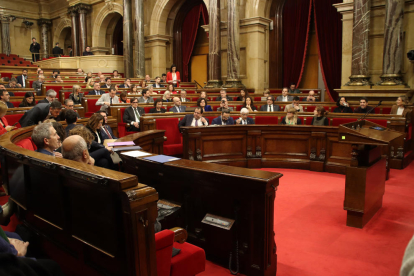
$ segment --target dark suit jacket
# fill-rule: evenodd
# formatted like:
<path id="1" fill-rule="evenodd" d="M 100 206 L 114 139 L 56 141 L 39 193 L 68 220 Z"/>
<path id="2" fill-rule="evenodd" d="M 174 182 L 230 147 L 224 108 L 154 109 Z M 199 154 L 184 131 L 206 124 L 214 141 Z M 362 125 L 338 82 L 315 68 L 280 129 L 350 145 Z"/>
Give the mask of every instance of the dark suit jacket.
<path id="1" fill-rule="evenodd" d="M 83 56 L 95 55 L 91 52 L 88 52 L 84 51 L 83 54 Z"/>
<path id="2" fill-rule="evenodd" d="M 161 87 L 158 88 L 163 88 L 164 87 L 166 87 L 160 83 L 159 86 Z M 159 87 L 156 87 L 156 84 L 154 84 L 153 87 L 156 88 L 157 88 Z"/>
<path id="3" fill-rule="evenodd" d="M 10 102 L 6 102 L 7 107 L 10 108 L 15 108 L 15 106 Z"/>
<path id="4" fill-rule="evenodd" d="M 267 111 L 268 105 L 266 104 L 267 105 L 262 105 L 260 109 L 260 111 Z M 280 111 L 280 107 L 277 105 L 273 105 L 273 111 Z"/>
<path id="5" fill-rule="evenodd" d="M 115 137 L 113 133 L 112 128 L 107 125 L 103 125 L 100 131 L 101 134 L 101 138 L 102 136 L 103 140 L 108 139 L 117 139 L 117 137 Z M 110 133 L 111 137 L 108 136 L 106 132 L 105 132 L 103 128 L 104 128 Z"/>
<path id="6" fill-rule="evenodd" d="M 185 126 L 191 126 L 192 120 L 194 119 L 194 115 L 193 114 L 190 114 L 186 115 L 183 119 L 179 121 L 178 126 L 179 128 Z M 205 118 L 207 122 L 209 121 L 207 120 L 209 119 Z"/>
<path id="7" fill-rule="evenodd" d="M 213 119 L 211 124 L 214 125 L 222 125 L 222 121 L 221 116 L 218 117 Z M 231 117 L 230 116 L 226 123 L 226 125 L 234 125 L 234 119 Z"/>
<path id="8" fill-rule="evenodd" d="M 286 117 L 282 117 L 284 118 L 282 119 L 281 124 L 286 125 Z M 300 118 L 297 118 L 297 125 L 302 125 L 302 122 Z"/>
<path id="9" fill-rule="evenodd" d="M 40 48 L 40 44 L 36 42 L 35 41 L 35 45 L 33 45 L 33 41 L 30 45 L 30 49 L 29 49 L 31 53 L 39 53 Z"/>
<path id="10" fill-rule="evenodd" d="M 48 100 L 45 98 L 43 99 L 39 101 L 38 100 L 38 104 L 44 103 L 49 104 L 50 104 Z"/>
<path id="11" fill-rule="evenodd" d="M 50 108 L 50 104 L 48 103 L 39 103 L 23 115 L 23 116 L 19 121 L 20 125 L 23 127 L 34 125 L 38 124 L 39 121 L 42 121 L 46 119 L 46 118 L 49 114 Z"/>
<path id="12" fill-rule="evenodd" d="M 102 84 L 101 87 L 102 88 L 110 88 L 110 84 L 109 87 L 108 86 L 106 83 L 104 84 Z"/>
<path id="13" fill-rule="evenodd" d="M 95 90 L 91 90 L 93 91 L 88 92 L 88 95 L 97 95 L 95 92 Z M 99 91 L 100 95 L 106 94 L 105 93 L 105 91 L 101 90 Z"/>
<path id="14" fill-rule="evenodd" d="M 98 135 L 101 142 L 100 143 L 101 144 L 103 144 L 104 140 L 103 139 L 100 131 L 97 131 L 97 135 L 91 128 L 88 127 L 90 126 L 86 126 L 87 129 L 92 133 L 94 137 L 94 141 L 98 143 Z"/>
<path id="15" fill-rule="evenodd" d="M 354 108 L 354 113 L 359 113 L 363 114 L 368 112 L 369 111 L 373 109 L 373 107 L 369 106 L 368 106 L 364 109 L 363 109 L 360 107 L 359 107 L 355 109 Z M 375 113 L 375 112 L 374 110 L 369 113 L 373 114 Z"/>
<path id="16" fill-rule="evenodd" d="M 9 96 L 13 97 L 14 96 L 15 96 L 13 92 L 9 92 Z"/>
<path id="17" fill-rule="evenodd" d="M 288 92 L 289 93 L 300 93 L 300 90 L 298 89 L 291 90 L 289 87 Z"/>
<path id="18" fill-rule="evenodd" d="M 69 135 L 70 130 L 71 130 L 77 125 L 75 124 L 68 124 L 65 129 L 66 135 L 67 138 Z"/>
<path id="19" fill-rule="evenodd" d="M 130 88 L 130 86 L 128 87 L 125 86 L 125 84 L 123 84 L 118 87 L 120 88 Z"/>
<path id="20" fill-rule="evenodd" d="M 59 57 L 63 52 L 63 51 L 60 47 L 56 46 L 52 49 L 52 53 L 55 57 Z"/>
<path id="21" fill-rule="evenodd" d="M 39 94 L 40 96 L 41 91 L 42 83 L 37 80 L 38 81 L 34 81 L 32 84 L 32 89 L 33 87 L 36 92 L 38 96 Z"/>
<path id="22" fill-rule="evenodd" d="M 175 113 L 179 112 L 177 111 L 177 107 L 175 106 L 172 107 L 168 110 L 171 111 Z M 186 110 L 186 106 L 180 106 L 180 112 L 185 112 Z"/>
<path id="23" fill-rule="evenodd" d="M 16 77 L 17 82 L 23 87 L 23 82 L 26 82 L 23 80 L 23 76 L 21 75 L 20 75 Z M 27 76 L 26 77 L 27 79 Z"/>
<path id="24" fill-rule="evenodd" d="M 150 109 L 149 113 L 164 113 L 167 111 L 163 108 L 161 108 L 160 111 L 157 111 L 156 108 L 151 108 L 153 109 Z"/>
<path id="25" fill-rule="evenodd" d="M 247 117 L 246 121 L 247 119 L 247 122 L 248 126 L 250 124 L 255 124 L 253 119 L 249 117 Z"/>
<path id="26" fill-rule="evenodd" d="M 131 122 L 135 122 L 135 115 L 132 107 L 131 106 L 127 108 L 126 107 L 123 117 L 123 122 L 126 123 L 131 124 Z M 142 117 L 145 113 L 145 112 L 144 108 L 140 107 L 137 107 L 138 112 Z"/>
<path id="27" fill-rule="evenodd" d="M 307 102 L 307 95 L 306 97 L 302 99 L 302 101 Z M 320 100 L 317 98 L 315 98 L 315 102 L 318 102 Z M 308 101 L 311 102 L 313 101 Z"/>
<path id="28" fill-rule="evenodd" d="M 76 101 L 73 95 L 74 94 L 70 94 L 69 96 L 69 99 L 73 101 L 74 104 L 81 104 L 82 102 L 83 94 L 79 93 L 78 96 L 79 94 L 79 99 L 77 100 Z"/>

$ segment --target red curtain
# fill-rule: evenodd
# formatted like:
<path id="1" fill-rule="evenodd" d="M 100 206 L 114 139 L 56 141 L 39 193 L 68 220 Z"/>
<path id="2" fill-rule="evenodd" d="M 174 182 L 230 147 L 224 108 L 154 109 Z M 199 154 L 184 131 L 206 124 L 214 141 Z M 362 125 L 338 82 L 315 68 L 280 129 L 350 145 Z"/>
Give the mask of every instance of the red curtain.
<path id="1" fill-rule="evenodd" d="M 201 14 L 205 25 L 208 24 L 208 13 L 205 5 L 202 3 L 190 10 L 185 19 L 183 23 L 182 30 L 182 48 L 183 68 L 183 72 L 181 81 L 185 82 L 189 82 L 189 65 L 191 58 L 196 39 L 198 30 L 200 25 L 199 22 Z"/>
<path id="2" fill-rule="evenodd" d="M 333 4 L 342 3 L 342 0 L 313 0 L 314 10 L 315 26 L 318 43 L 319 58 L 324 82 L 328 93 L 331 100 L 336 101 L 339 94 L 333 90 L 341 87 L 342 46 L 342 26 L 341 15 L 333 5 Z"/>
<path id="3" fill-rule="evenodd" d="M 285 2 L 283 13 L 283 44 L 284 54 L 283 67 L 284 65 L 283 74 L 283 84 L 285 87 L 290 86 L 291 83 L 295 83 L 298 87 L 302 76 L 305 63 L 306 54 L 310 27 L 312 6 L 311 5 L 311 0 L 289 0 Z"/>

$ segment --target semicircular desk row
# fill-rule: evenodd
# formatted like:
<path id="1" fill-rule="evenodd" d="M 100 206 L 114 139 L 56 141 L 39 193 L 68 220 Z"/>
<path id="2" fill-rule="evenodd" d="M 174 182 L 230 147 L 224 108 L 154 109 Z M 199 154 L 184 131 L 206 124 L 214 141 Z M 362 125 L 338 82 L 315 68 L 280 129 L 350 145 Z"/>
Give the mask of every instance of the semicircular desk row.
<path id="1" fill-rule="evenodd" d="M 227 267 L 230 254 L 238 243 L 237 260 L 240 266 L 240 273 L 247 275 L 276 275 L 277 261 L 274 226 L 274 201 L 281 174 L 182 159 L 162 164 L 157 163 L 141 158 L 134 158 L 122 155 L 126 173 L 118 172 L 50 156 L 20 147 L 31 135 L 33 126 L 6 133 L 0 137 L 0 155 L 3 184 L 7 186 L 11 199 L 17 203 L 19 219 L 34 232 L 45 254 L 59 263 L 65 273 L 69 275 L 156 275 L 156 252 L 153 226 L 157 216 L 157 202 L 159 198 L 181 204 L 181 209 L 172 221 L 161 221 L 163 228 L 167 229 L 172 225 L 188 229 L 188 242 L 204 248 L 208 258 Z M 162 155 L 165 130 L 151 130 L 122 137 L 119 141 L 133 141 L 147 152 Z M 229 230 L 201 222 L 207 213 L 236 221 Z"/>

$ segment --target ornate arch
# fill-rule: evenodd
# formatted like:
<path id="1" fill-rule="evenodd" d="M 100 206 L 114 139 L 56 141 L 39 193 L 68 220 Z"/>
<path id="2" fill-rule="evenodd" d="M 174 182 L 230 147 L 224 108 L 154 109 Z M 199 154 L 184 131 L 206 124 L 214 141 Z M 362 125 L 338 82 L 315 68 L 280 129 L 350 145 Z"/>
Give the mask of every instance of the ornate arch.
<path id="1" fill-rule="evenodd" d="M 150 26 L 149 30 L 150 30 L 148 35 L 168 35 L 172 36 L 174 22 L 176 17 L 177 13 L 186 0 L 158 0 L 154 6 L 153 11 L 151 15 Z M 208 10 L 209 4 L 209 0 L 203 0 Z"/>
<path id="2" fill-rule="evenodd" d="M 104 47 L 106 42 L 106 33 L 108 26 L 109 22 L 113 19 L 114 15 L 117 13 L 123 16 L 123 5 L 117 3 L 111 2 L 107 2 L 105 6 L 100 10 L 96 17 L 93 25 L 92 36 L 92 47 Z"/>
<path id="3" fill-rule="evenodd" d="M 56 27 L 54 31 L 53 42 L 53 46 L 54 44 L 55 43 L 60 41 L 62 32 L 65 28 L 70 28 L 72 27 L 71 22 L 68 18 L 62 18 L 61 20 Z M 61 43 L 63 43 L 62 41 Z"/>

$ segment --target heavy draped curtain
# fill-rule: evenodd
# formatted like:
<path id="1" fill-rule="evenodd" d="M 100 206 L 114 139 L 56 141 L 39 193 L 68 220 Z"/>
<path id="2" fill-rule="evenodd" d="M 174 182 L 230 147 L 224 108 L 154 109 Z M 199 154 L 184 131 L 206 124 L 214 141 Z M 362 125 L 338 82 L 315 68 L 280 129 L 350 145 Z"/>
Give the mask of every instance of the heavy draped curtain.
<path id="1" fill-rule="evenodd" d="M 202 3 L 192 8 L 184 20 L 182 28 L 182 48 L 183 70 L 181 79 L 184 83 L 189 81 L 189 65 L 193 51 L 197 35 L 198 30 L 200 25 L 200 16 L 202 16 L 204 24 L 207 25 L 208 23 L 208 13 L 205 5 Z"/>
<path id="2" fill-rule="evenodd" d="M 342 39 L 342 25 L 341 16 L 332 5 L 343 1 L 339 0 L 287 0 L 285 4 L 283 12 L 283 46 L 284 50 L 283 71 L 283 86 L 289 86 L 292 82 L 299 86 L 303 73 L 308 44 L 311 21 L 311 16 L 313 12 L 318 45 L 319 57 L 324 83 L 331 100 L 336 100 L 338 94 L 333 90 L 341 86 Z"/>

